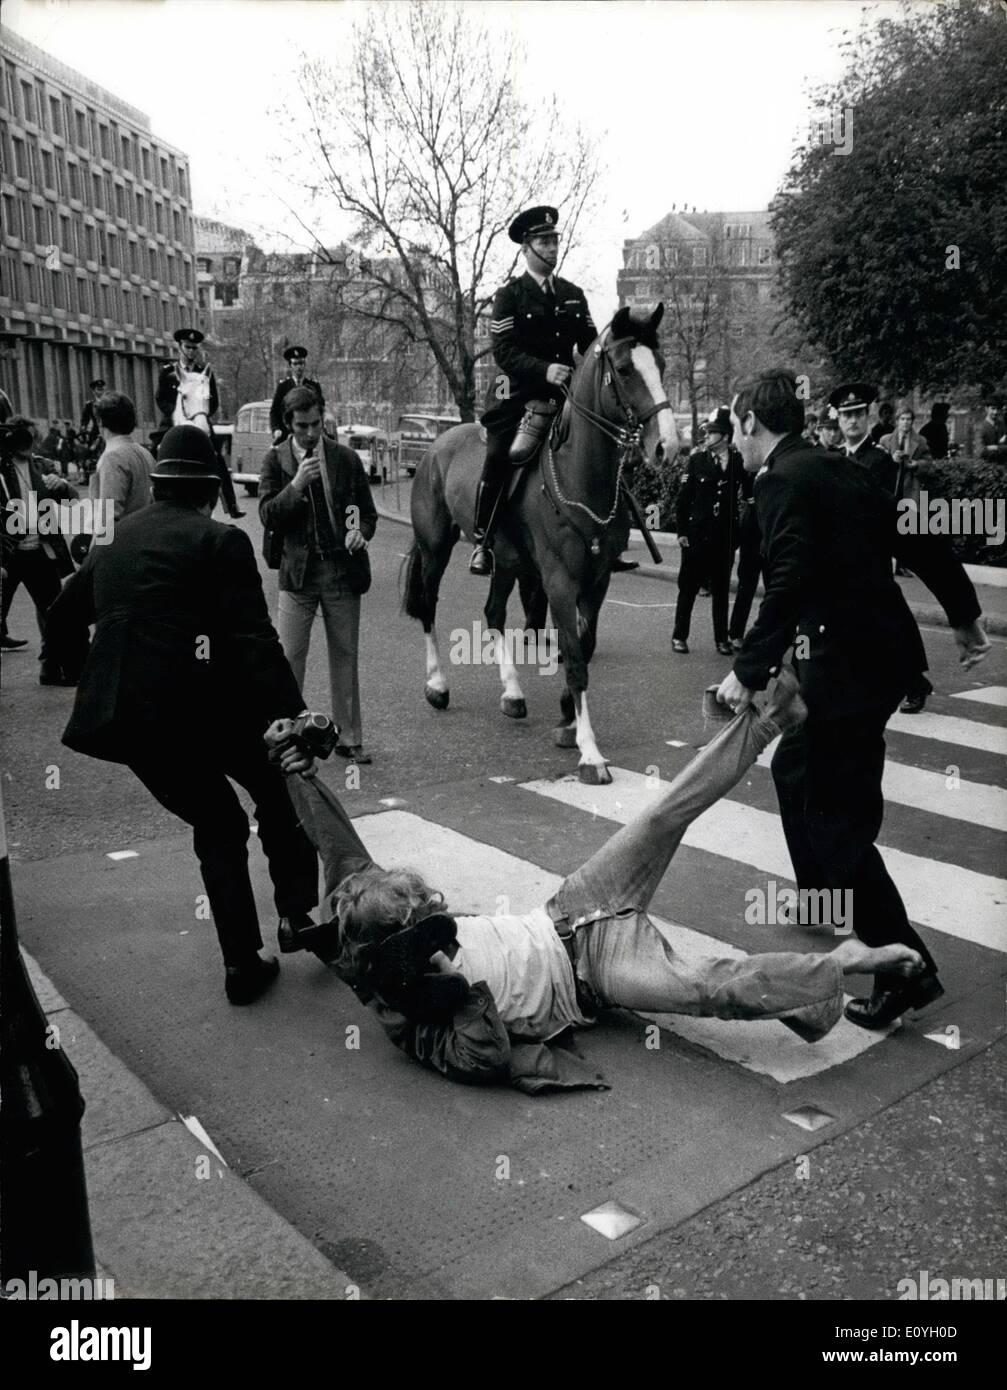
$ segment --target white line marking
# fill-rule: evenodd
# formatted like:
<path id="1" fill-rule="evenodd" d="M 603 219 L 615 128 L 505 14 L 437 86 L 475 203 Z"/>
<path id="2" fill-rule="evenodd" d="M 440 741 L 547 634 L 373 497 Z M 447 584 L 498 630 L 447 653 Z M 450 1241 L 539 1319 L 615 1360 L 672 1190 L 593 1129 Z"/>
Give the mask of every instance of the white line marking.
<path id="1" fill-rule="evenodd" d="M 108 852 L 105 856 L 114 861 L 124 860 L 129 858 L 138 857 L 138 852 L 127 850 L 122 851 Z"/>
<path id="2" fill-rule="evenodd" d="M 561 885 L 561 877 L 497 848 L 407 812 L 389 811 L 354 818 L 354 826 L 375 860 L 386 868 L 409 867 L 419 870 L 430 885 L 444 893 L 452 913 L 524 913 L 544 904 Z M 827 1038 L 811 1046 L 803 1042 L 777 1020 L 752 1022 L 647 1014 L 666 1029 L 752 1071 L 767 1074 L 782 1083 L 810 1076 L 846 1061 L 884 1040 L 885 1034 L 868 1032 L 841 1020 Z M 690 960 L 710 956 L 740 958 L 747 954 L 725 941 L 653 917 L 654 924 L 675 950 Z M 584 787 L 585 792 L 598 792 L 599 788 Z"/>
<path id="3" fill-rule="evenodd" d="M 626 606 L 641 609 L 666 609 L 675 607 L 674 603 L 635 603 L 628 601 L 620 600 L 613 598 L 607 598 L 606 603 L 621 606 Z"/>
<path id="4" fill-rule="evenodd" d="M 933 772 L 886 759 L 883 778 L 883 793 L 887 801 L 941 816 L 1001 831 L 1007 831 L 1007 789 L 958 778 L 957 785 L 949 784 L 949 774 Z M 769 769 L 778 739 L 757 758 L 761 767 Z"/>
<path id="5" fill-rule="evenodd" d="M 1007 756 L 1007 729 L 962 718 L 923 711 L 916 715 L 894 714 L 886 726 L 890 730 Z"/>
<path id="6" fill-rule="evenodd" d="M 990 686 L 967 691 L 955 692 L 950 698 L 964 699 L 992 705 L 1007 708 L 1007 686 Z"/>
<path id="7" fill-rule="evenodd" d="M 1007 880 L 989 876 L 951 864 L 879 846 L 884 860 L 903 897 L 911 920 L 955 937 L 1007 953 Z M 752 866 L 777 877 L 792 880 L 793 871 L 779 816 L 725 798 L 702 814 L 688 829 L 682 843 Z M 625 824 L 671 785 L 663 781 L 656 790 L 649 788 L 643 775 L 611 766 L 613 784 L 603 787 L 585 787 L 575 779 L 525 783 L 522 788 L 573 806 Z"/>
<path id="8" fill-rule="evenodd" d="M 216 1147 L 204 1128 L 195 1116 L 185 1116 L 179 1113 L 178 1118 L 189 1131 L 196 1137 L 198 1141 L 212 1152 L 224 1166 L 228 1167 L 227 1161 Z"/>

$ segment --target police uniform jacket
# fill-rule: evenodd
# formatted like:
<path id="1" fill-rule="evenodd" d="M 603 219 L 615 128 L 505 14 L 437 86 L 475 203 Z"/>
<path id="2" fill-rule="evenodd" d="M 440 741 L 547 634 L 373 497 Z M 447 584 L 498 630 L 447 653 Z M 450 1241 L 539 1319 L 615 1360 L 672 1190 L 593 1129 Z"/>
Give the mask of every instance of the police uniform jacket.
<path id="1" fill-rule="evenodd" d="M 973 622 L 981 613 L 972 584 L 944 537 L 899 535 L 895 499 L 882 492 L 865 469 L 855 468 L 841 455 L 812 448 L 797 434 L 782 439 L 756 478 L 754 496 L 763 543 L 765 598 L 733 668 L 737 677 L 749 689 L 762 690 L 797 638 L 806 638 L 807 656 L 795 661 L 803 695 L 814 717 L 831 718 L 894 705 L 926 663 L 919 630 L 893 574 L 892 557 L 896 556 L 927 583 L 955 628 Z"/>
<path id="2" fill-rule="evenodd" d="M 272 432 L 281 431 L 287 433 L 283 418 L 283 404 L 286 394 L 299 386 L 313 390 L 318 398 L 321 408 L 324 414 L 324 398 L 321 386 L 317 381 L 304 377 L 300 383 L 296 382 L 293 377 L 288 375 L 277 386 L 270 410 L 270 428 Z"/>
<path id="3" fill-rule="evenodd" d="M 178 362 L 173 361 L 162 367 L 159 374 L 155 396 L 156 403 L 161 413 L 160 428 L 171 427 L 180 383 Z M 219 405 L 219 399 L 216 381 L 212 368 L 209 368 L 209 414 L 211 421 L 217 412 Z"/>
<path id="4" fill-rule="evenodd" d="M 328 512 L 324 486 L 319 482 L 300 492 L 292 486 L 298 465 L 289 439 L 268 450 L 262 461 L 259 486 L 259 513 L 263 527 L 282 534 L 283 544 L 278 578 L 280 591 L 297 592 L 303 587 L 309 560 L 317 548 L 317 517 Z M 355 505 L 359 515 L 359 530 L 368 542 L 376 531 L 377 514 L 365 468 L 356 452 L 323 436 L 320 441 L 323 451 L 323 466 L 327 471 L 331 501 L 331 524 L 334 559 L 353 593 L 362 594 L 369 588 L 371 576 L 367 550 L 346 551 L 347 509 Z"/>
<path id="5" fill-rule="evenodd" d="M 528 272 L 497 290 L 492 310 L 491 333 L 493 356 L 500 373 L 491 381 L 481 422 L 489 429 L 501 433 L 518 425 L 528 402 L 533 399 L 563 400 L 561 391 L 546 380 L 547 367 L 556 362 L 573 368 L 573 347 L 584 353 L 597 334 L 583 290 L 568 280 L 553 276 L 554 298 L 549 297 Z"/>
<path id="6" fill-rule="evenodd" d="M 95 402 L 93 399 L 87 401 L 83 407 L 80 424 L 81 433 L 89 440 L 97 436 L 99 429 L 99 425 L 96 414 Z"/>
<path id="7" fill-rule="evenodd" d="M 676 522 L 678 534 L 686 537 L 691 545 L 698 547 L 713 544 L 738 545 L 739 501 L 742 492 L 744 472 L 740 455 L 732 448 L 728 448 L 728 468 L 722 469 L 716 456 L 710 450 L 700 449 L 690 454 L 676 504 Z"/>
<path id="8" fill-rule="evenodd" d="M 852 454 L 847 454 L 848 458 L 866 472 L 878 486 L 891 496 L 895 495 L 898 485 L 900 470 L 899 466 L 887 451 L 877 446 L 868 436 Z"/>
<path id="9" fill-rule="evenodd" d="M 271 623 L 251 541 L 240 529 L 218 523 L 185 503 L 158 501 L 116 523 L 114 543 L 92 546 L 84 563 L 48 611 L 47 636 L 55 659 L 77 652 L 82 628 L 96 624 L 63 742 L 75 750 L 110 761 L 126 762 L 139 751 L 182 745 L 217 762 L 248 738 L 258 739 L 273 719 L 296 716 L 305 703 Z"/>

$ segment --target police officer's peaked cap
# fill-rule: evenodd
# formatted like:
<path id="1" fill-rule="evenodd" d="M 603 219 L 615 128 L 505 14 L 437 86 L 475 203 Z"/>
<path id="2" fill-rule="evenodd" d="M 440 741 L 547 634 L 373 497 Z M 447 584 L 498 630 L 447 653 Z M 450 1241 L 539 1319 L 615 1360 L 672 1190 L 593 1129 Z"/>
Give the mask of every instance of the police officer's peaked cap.
<path id="1" fill-rule="evenodd" d="M 733 433 L 730 421 L 730 409 L 726 406 L 720 406 L 710 414 L 705 422 L 705 435 L 716 433 L 726 437 Z"/>
<path id="2" fill-rule="evenodd" d="M 163 437 L 157 451 L 157 464 L 150 476 L 154 479 L 187 479 L 213 481 L 219 480 L 217 459 L 211 440 L 203 431 L 193 425 L 181 425 L 170 428 Z"/>
<path id="3" fill-rule="evenodd" d="M 308 351 L 304 346 L 295 345 L 287 348 L 283 354 L 284 359 L 290 362 L 297 360 L 302 361 L 306 359 L 308 355 Z"/>
<path id="4" fill-rule="evenodd" d="M 196 345 L 204 341 L 204 334 L 198 329 L 189 327 L 176 329 L 173 335 L 175 341 L 179 343 L 185 342 Z"/>
<path id="5" fill-rule="evenodd" d="M 828 402 L 839 411 L 866 408 L 878 398 L 878 391 L 876 387 L 868 383 L 860 382 L 853 382 L 838 386 L 831 394 Z"/>
<path id="6" fill-rule="evenodd" d="M 90 384 L 90 389 L 95 390 L 100 389 L 104 389 L 106 385 L 105 379 L 95 379 Z"/>
<path id="7" fill-rule="evenodd" d="M 544 205 L 530 208 L 523 211 L 513 220 L 508 229 L 509 238 L 518 245 L 536 235 L 558 232 L 558 212 L 556 208 Z"/>

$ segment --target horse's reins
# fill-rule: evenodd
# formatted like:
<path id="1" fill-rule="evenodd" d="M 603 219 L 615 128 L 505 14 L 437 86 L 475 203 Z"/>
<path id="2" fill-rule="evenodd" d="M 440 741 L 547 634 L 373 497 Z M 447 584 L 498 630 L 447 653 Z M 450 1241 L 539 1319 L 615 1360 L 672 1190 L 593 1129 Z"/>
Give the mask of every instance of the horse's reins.
<path id="1" fill-rule="evenodd" d="M 618 384 L 618 376 L 607 350 L 606 344 L 609 331 L 606 327 L 602 340 L 595 349 L 595 355 L 601 357 L 606 365 L 617 403 L 626 421 L 625 427 L 614 426 L 609 419 L 577 401 L 565 383 L 560 383 L 560 389 L 570 407 L 571 411 L 589 422 L 620 449 L 612 509 L 604 519 L 585 504 L 566 497 L 562 491 L 556 471 L 554 454 L 550 442 L 546 446 L 547 461 L 554 491 L 558 500 L 564 505 L 582 511 L 603 528 L 611 524 L 618 511 L 624 469 L 634 454 L 641 451 L 643 426 L 663 408 L 671 408 L 668 400 L 664 399 L 654 404 L 645 412 L 638 415 L 632 405 L 623 397 Z"/>

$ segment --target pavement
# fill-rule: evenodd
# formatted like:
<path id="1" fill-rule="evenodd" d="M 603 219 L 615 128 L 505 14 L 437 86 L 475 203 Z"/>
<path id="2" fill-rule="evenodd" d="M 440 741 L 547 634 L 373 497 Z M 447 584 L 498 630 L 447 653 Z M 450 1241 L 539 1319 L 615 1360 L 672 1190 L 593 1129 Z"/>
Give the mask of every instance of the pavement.
<path id="1" fill-rule="evenodd" d="M 311 958 L 285 958 L 280 983 L 255 1007 L 231 1010 L 224 1001 L 216 939 L 197 908 L 201 886 L 188 835 L 121 767 L 81 758 L 59 745 L 73 692 L 38 688 L 30 650 L 3 661 L 3 778 L 20 938 L 45 977 L 36 986 L 79 1073 L 88 1108 L 83 1135 L 97 1256 L 119 1292 L 166 1297 L 488 1298 L 893 1297 L 899 1277 L 916 1272 L 993 1276 L 1004 1247 L 1003 1106 L 1004 859 L 1007 650 L 999 640 L 985 666 L 963 676 L 947 630 L 925 628 L 936 692 L 924 716 L 891 721 L 882 850 L 940 967 L 949 992 L 926 1016 L 877 1036 L 841 1024 L 823 1045 L 808 1048 L 780 1027 L 614 1013 L 578 1042 L 612 1090 L 537 1098 L 450 1085 L 399 1056 L 345 988 Z M 397 581 L 408 533 L 383 524 L 371 548 L 375 585 L 365 601 L 362 677 L 366 739 L 376 758 L 356 786 L 341 763 L 324 768 L 378 862 L 420 864 L 457 911 L 520 911 L 541 901 L 708 740 L 698 693 L 727 667 L 711 648 L 707 602 L 697 604 L 692 656 L 673 662 L 666 648 L 674 595 L 641 570 L 614 578 L 592 670 L 592 721 L 616 779 L 610 788 L 584 788 L 549 737 L 558 683 L 538 668 L 522 671 L 530 717 L 516 722 L 498 714 L 496 673 L 453 665 L 451 709 L 437 714 L 422 701 L 422 640 L 399 610 Z M 747 892 L 788 876 L 771 781 L 764 764 L 691 828 L 652 909 L 673 948 L 683 953 L 830 948 L 833 934 L 742 923 Z M 446 633 L 472 625 L 483 596 L 458 557 L 445 580 L 440 620 Z M 310 654 L 305 699 L 324 709 L 327 689 L 323 643 Z M 254 848 L 249 856 L 267 944 L 272 916 L 267 870 Z M 615 1202 L 629 1229 L 611 1240 L 583 1218 Z M 12 632 L 30 634 L 31 607 L 19 593 L 11 615 Z M 252 508 L 240 524 L 259 546 Z M 275 604 L 275 575 L 264 573 L 268 602 Z"/>

